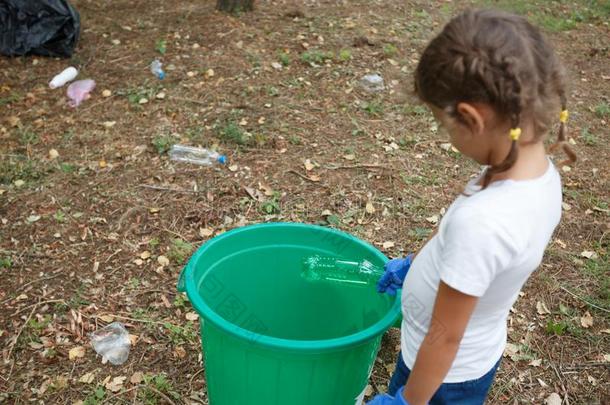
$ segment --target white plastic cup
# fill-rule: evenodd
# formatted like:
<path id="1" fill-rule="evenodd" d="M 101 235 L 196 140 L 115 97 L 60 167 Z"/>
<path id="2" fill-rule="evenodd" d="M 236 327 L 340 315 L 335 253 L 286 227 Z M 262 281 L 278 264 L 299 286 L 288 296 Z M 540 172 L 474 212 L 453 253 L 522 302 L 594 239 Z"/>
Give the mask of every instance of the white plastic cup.
<path id="1" fill-rule="evenodd" d="M 52 89 L 58 88 L 75 79 L 78 74 L 77 69 L 71 66 L 67 68 L 63 71 L 57 75 L 50 81 L 49 86 Z"/>

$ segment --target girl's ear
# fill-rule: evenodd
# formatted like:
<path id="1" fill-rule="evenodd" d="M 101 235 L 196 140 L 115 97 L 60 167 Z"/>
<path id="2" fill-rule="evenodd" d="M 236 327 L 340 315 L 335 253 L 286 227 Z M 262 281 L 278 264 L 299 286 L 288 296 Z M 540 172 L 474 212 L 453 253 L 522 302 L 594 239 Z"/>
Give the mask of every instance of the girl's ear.
<path id="1" fill-rule="evenodd" d="M 470 130 L 473 134 L 478 135 L 483 133 L 485 125 L 485 121 L 481 111 L 478 110 L 474 105 L 464 102 L 460 102 L 457 106 L 457 113 L 460 117 L 462 121 Z"/>

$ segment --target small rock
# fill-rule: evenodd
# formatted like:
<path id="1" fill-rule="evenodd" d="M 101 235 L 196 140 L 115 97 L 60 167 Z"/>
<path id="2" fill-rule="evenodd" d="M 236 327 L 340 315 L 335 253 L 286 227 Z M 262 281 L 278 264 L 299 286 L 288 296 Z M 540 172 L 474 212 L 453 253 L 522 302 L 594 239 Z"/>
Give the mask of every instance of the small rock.
<path id="1" fill-rule="evenodd" d="M 106 89 L 104 91 L 103 89 L 102 96 L 105 98 L 111 97 L 112 93 L 110 90 Z"/>
<path id="2" fill-rule="evenodd" d="M 272 68 L 276 69 L 277 70 L 281 70 L 283 69 L 283 65 L 277 62 L 272 62 L 271 64 Z"/>
<path id="3" fill-rule="evenodd" d="M 49 157 L 49 159 L 53 160 L 58 158 L 59 156 L 59 154 L 57 150 L 55 149 L 50 149 L 48 153 Z"/>
<path id="4" fill-rule="evenodd" d="M 194 43 L 192 46 L 193 49 L 199 49 L 200 47 L 201 46 L 197 43 Z"/>
<path id="5" fill-rule="evenodd" d="M 139 100 L 139 104 L 144 104 L 148 103 L 148 99 L 146 98 L 142 98 Z"/>
<path id="6" fill-rule="evenodd" d="M 165 98 L 166 94 L 163 92 L 161 92 L 157 94 L 156 97 L 156 98 L 161 100 Z"/>
<path id="7" fill-rule="evenodd" d="M 115 127 L 116 121 L 105 121 L 103 124 L 104 127 L 108 129 L 113 127 L 114 125 Z"/>
<path id="8" fill-rule="evenodd" d="M 122 42 L 118 39 L 114 39 L 111 41 L 113 45 L 120 45 L 121 43 Z"/>
<path id="9" fill-rule="evenodd" d="M 214 70 L 210 68 L 206 72 L 206 76 L 209 77 L 213 77 L 215 74 Z"/>
<path id="10" fill-rule="evenodd" d="M 193 71 L 189 71 L 188 73 L 187 71 L 187 76 L 190 77 L 194 77 L 196 74 L 197 73 Z"/>

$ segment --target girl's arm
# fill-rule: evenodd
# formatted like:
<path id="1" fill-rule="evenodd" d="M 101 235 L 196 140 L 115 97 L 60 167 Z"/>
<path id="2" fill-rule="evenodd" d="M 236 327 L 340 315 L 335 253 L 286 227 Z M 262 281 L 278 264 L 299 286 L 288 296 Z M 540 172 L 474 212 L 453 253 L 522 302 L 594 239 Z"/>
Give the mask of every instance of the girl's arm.
<path id="1" fill-rule="evenodd" d="M 431 323 L 427 334 L 418 352 L 416 360 L 403 393 L 404 397 L 410 405 L 426 405 L 442 383 L 452 364 L 470 317 L 477 303 L 478 298 L 464 294 L 450 287 L 441 281 L 439 287 L 433 311 Z"/>

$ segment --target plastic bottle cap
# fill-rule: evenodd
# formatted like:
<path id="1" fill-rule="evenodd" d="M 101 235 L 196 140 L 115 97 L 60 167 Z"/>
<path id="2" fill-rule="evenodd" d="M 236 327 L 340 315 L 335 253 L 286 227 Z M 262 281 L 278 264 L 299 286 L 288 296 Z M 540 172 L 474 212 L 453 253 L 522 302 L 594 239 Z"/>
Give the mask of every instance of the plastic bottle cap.
<path id="1" fill-rule="evenodd" d="M 165 72 L 162 71 L 158 73 L 158 78 L 161 80 L 163 80 L 165 76 Z"/>
<path id="2" fill-rule="evenodd" d="M 217 161 L 221 164 L 225 164 L 227 161 L 227 157 L 224 155 L 219 155 L 217 159 Z"/>

